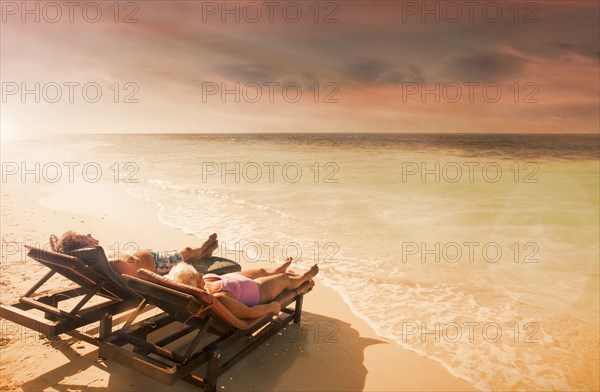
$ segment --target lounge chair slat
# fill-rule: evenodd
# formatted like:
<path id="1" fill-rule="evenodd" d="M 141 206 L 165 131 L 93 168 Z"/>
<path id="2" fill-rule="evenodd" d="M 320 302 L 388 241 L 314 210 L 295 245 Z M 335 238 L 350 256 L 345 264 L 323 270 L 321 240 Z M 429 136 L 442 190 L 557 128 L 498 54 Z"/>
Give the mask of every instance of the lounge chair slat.
<path id="1" fill-rule="evenodd" d="M 0 307 L 0 317 L 14 322 L 20 325 L 23 325 L 37 332 L 47 335 L 52 334 L 58 323 L 55 321 L 48 320 L 19 308 L 15 306 L 2 304 Z"/>
<path id="2" fill-rule="evenodd" d="M 184 357 L 172 351 L 148 342 L 141 339 L 131 334 L 123 333 L 118 333 L 119 338 L 129 343 L 143 348 L 148 351 L 165 358 L 177 362 L 182 362 L 184 359 Z"/>
<path id="3" fill-rule="evenodd" d="M 175 333 L 157 341 L 155 344 L 158 346 L 165 346 L 196 330 L 197 328 L 190 326 L 186 325 L 186 326 Z"/>
<path id="4" fill-rule="evenodd" d="M 27 304 L 33 308 L 43 311 L 64 319 L 69 318 L 71 315 L 67 312 L 52 306 L 35 300 L 27 297 L 21 297 L 20 301 Z"/>
<path id="5" fill-rule="evenodd" d="M 107 339 L 100 344 L 100 349 L 99 353 L 100 357 L 115 361 L 160 382 L 169 385 L 173 384 L 175 370 L 172 365 L 166 364 L 148 356 L 143 356 L 117 345 L 111 343 L 111 339 Z"/>

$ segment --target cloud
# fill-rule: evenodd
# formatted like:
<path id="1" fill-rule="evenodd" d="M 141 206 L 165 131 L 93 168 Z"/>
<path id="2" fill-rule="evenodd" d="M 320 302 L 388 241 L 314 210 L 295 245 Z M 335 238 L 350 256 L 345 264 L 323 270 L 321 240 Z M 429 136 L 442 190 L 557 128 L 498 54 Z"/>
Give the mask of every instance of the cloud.
<path id="1" fill-rule="evenodd" d="M 512 44 L 513 49 L 526 56 L 533 56 L 557 62 L 570 61 L 574 55 L 583 57 L 588 60 L 600 61 L 600 47 L 598 42 L 591 40 L 587 40 L 583 38 L 576 42 L 564 39 L 548 40 L 542 40 L 534 44 L 521 42 Z"/>
<path id="2" fill-rule="evenodd" d="M 64 129 L 66 117 L 72 129 L 118 130 L 125 129 L 170 131 L 191 130 L 199 124 L 210 131 L 260 129 L 267 122 L 271 131 L 294 129 L 322 131 L 352 130 L 385 131 L 396 129 L 433 132 L 502 130 L 543 131 L 598 131 L 598 2 L 548 1 L 539 4 L 538 23 L 514 23 L 514 4 L 502 3 L 506 11 L 501 23 L 487 23 L 479 16 L 474 24 L 465 18 L 459 23 L 422 23 L 418 16 L 402 24 L 402 2 L 381 2 L 376 8 L 365 2 L 344 2 L 335 16 L 340 23 L 313 23 L 313 13 L 302 23 L 289 23 L 279 17 L 275 23 L 222 23 L 219 17 L 210 18 L 210 23 L 198 23 L 202 16 L 200 2 L 190 2 L 174 7 L 163 2 L 140 2 L 139 24 L 114 23 L 111 13 L 99 23 L 22 24 L 18 18 L 2 26 L 1 38 L 3 80 L 16 81 L 103 81 L 106 90 L 114 83 L 137 82 L 140 87 L 140 104 L 116 107 L 108 89 L 97 106 L 81 102 L 63 106 L 22 105 L 15 103 L 2 109 L 2 114 L 25 133 L 34 126 Z M 504 99 L 493 106 L 485 102 L 446 104 L 401 101 L 400 83 L 416 83 L 461 82 L 499 82 L 507 89 L 515 82 L 534 81 L 539 87 L 539 104 L 516 105 L 511 99 L 513 90 L 505 90 Z M 298 82 L 306 92 L 303 100 L 293 105 L 279 98 L 275 103 L 248 106 L 201 103 L 203 81 L 226 82 Z M 322 88 L 316 104 L 313 85 L 334 82 L 339 88 L 334 97 L 340 101 L 334 105 L 320 103 L 331 92 Z M 120 116 L 107 115 L 116 109 L 122 111 Z M 173 123 L 173 112 L 178 113 L 179 122 Z M 521 97 L 527 96 L 530 90 L 522 90 Z"/>
<path id="3" fill-rule="evenodd" d="M 583 44 L 581 43 L 554 42 L 553 42 L 547 43 L 550 47 L 558 49 L 561 53 L 574 53 L 585 57 L 589 57 L 599 61 L 600 55 L 600 50 L 598 42 L 591 42 Z"/>
<path id="4" fill-rule="evenodd" d="M 448 67 L 450 74 L 454 75 L 462 81 L 502 81 L 518 74 L 526 64 L 525 59 L 509 53 L 484 52 L 478 54 L 463 56 L 456 59 L 450 63 Z"/>
<path id="5" fill-rule="evenodd" d="M 277 81 L 281 79 L 284 73 L 277 70 L 273 67 L 259 64 L 229 64 L 221 66 L 214 70 L 217 73 L 228 79 L 241 82 L 252 82 L 259 83 Z"/>
<path id="6" fill-rule="evenodd" d="M 378 80 L 384 72 L 388 71 L 390 67 L 384 62 L 380 60 L 374 59 L 362 59 L 350 64 L 347 68 L 347 74 L 353 78 L 363 82 L 374 82 Z"/>
<path id="7" fill-rule="evenodd" d="M 366 83 L 371 83 L 397 85 L 406 82 L 423 82 L 425 79 L 421 68 L 413 64 L 409 64 L 405 67 L 394 65 L 382 60 L 376 59 L 359 59 L 347 66 L 344 73 L 352 79 L 359 82 Z"/>
<path id="8" fill-rule="evenodd" d="M 422 83 L 426 81 L 423 72 L 423 70 L 417 66 L 413 64 L 409 64 L 409 73 L 408 73 L 410 81 L 418 83 Z"/>

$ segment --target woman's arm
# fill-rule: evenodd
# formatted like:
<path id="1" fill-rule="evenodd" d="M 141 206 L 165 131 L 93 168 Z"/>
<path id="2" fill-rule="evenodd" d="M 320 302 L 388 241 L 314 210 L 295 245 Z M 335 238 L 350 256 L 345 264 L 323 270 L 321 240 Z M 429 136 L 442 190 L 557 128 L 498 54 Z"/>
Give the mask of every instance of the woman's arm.
<path id="1" fill-rule="evenodd" d="M 263 316 L 270 313 L 277 314 L 281 311 L 281 303 L 274 301 L 267 304 L 262 304 L 251 307 L 249 307 L 232 297 L 223 292 L 220 292 L 213 294 L 232 314 L 239 318 L 255 318 Z"/>

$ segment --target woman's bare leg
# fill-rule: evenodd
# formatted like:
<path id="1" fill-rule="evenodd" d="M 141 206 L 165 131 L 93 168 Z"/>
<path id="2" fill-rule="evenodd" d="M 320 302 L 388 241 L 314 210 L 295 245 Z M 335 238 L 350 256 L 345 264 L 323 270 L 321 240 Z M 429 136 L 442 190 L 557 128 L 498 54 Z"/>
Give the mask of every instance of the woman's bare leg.
<path id="1" fill-rule="evenodd" d="M 308 271 L 301 275 L 291 275 L 283 273 L 254 279 L 259 284 L 260 298 L 260 303 L 267 303 L 271 301 L 275 298 L 282 292 L 287 289 L 296 289 L 304 283 L 314 277 L 319 271 L 318 265 L 314 264 Z"/>
<path id="2" fill-rule="evenodd" d="M 284 263 L 277 268 L 272 270 L 267 270 L 262 268 L 258 269 L 254 269 L 238 272 L 238 274 L 242 275 L 251 279 L 253 279 L 286 273 L 287 269 L 292 262 L 292 258 L 290 256 Z"/>
<path id="3" fill-rule="evenodd" d="M 214 252 L 218 247 L 217 233 L 213 233 L 205 242 L 200 248 L 193 248 L 189 247 L 185 248 L 180 251 L 184 260 L 189 263 L 198 260 L 212 256 Z"/>

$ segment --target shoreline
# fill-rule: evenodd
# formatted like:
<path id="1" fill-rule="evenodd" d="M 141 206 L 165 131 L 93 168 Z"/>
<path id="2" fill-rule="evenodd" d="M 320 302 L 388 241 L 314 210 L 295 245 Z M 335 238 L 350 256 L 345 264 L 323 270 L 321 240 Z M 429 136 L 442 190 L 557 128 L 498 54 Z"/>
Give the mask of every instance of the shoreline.
<path id="1" fill-rule="evenodd" d="M 384 390 L 388 391 L 411 390 L 476 390 L 473 386 L 452 374 L 441 364 L 418 354 L 376 334 L 375 330 L 355 313 L 343 297 L 317 277 L 317 286 L 305 298 L 303 320 L 299 331 L 290 326 L 285 333 L 275 336 L 245 358 L 218 380 L 225 390 Z M 204 240 L 163 223 L 155 203 L 137 198 L 116 184 L 102 183 L 92 184 L 55 184 L 41 188 L 39 184 L 7 185 L 1 195 L 9 201 L 10 211 L 4 210 L 2 228 L 2 241 L 37 243 L 45 241 L 51 233 L 59 235 L 67 229 L 96 233 L 108 256 L 129 244 L 144 248 L 174 249 L 202 243 Z M 169 387 L 155 382 L 117 364 L 97 364 L 95 347 L 64 336 L 57 342 L 51 342 L 35 333 L 3 320 L 1 347 L 2 390 L 21 390 L 61 389 L 65 386 L 106 387 L 111 390 L 188 390 L 189 385 L 181 382 Z M 18 299 L 46 269 L 22 255 L 19 261 L 7 255 L 2 265 L 2 302 L 11 303 Z M 272 267 L 270 262 L 242 262 L 243 268 Z M 19 211 L 27 211 L 29 219 L 17 216 Z M 23 265 L 35 266 L 23 274 Z M 215 228 L 222 240 L 226 235 Z M 60 281 L 52 284 L 59 289 Z"/>
<path id="2" fill-rule="evenodd" d="M 349 312 L 351 312 L 355 319 L 359 320 L 364 323 L 374 337 L 375 336 L 390 344 L 396 345 L 425 359 L 440 365 L 453 376 L 466 383 L 472 388 L 476 388 L 473 384 L 454 372 L 454 371 L 441 361 L 437 360 L 395 341 L 391 338 L 386 337 L 378 333 L 378 328 L 371 321 L 367 319 L 352 305 L 351 300 L 341 293 L 336 291 L 336 288 L 331 284 L 317 276 L 315 280 L 317 284 L 321 284 L 326 287 L 328 297 L 334 296 L 338 297 L 343 303 L 342 307 L 347 307 Z M 152 205 L 156 206 L 156 215 L 161 224 L 170 229 L 174 229 L 184 234 L 193 236 L 203 241 L 199 236 L 182 228 L 168 222 L 161 216 L 161 211 L 163 207 L 160 203 L 149 200 L 144 198 L 138 197 L 126 190 L 125 192 L 131 197 Z M 255 262 L 251 262 L 243 261 L 244 258 L 240 251 L 240 257 L 234 259 L 246 269 L 256 268 Z M 220 252 L 224 249 L 220 245 L 215 254 L 224 257 Z M 236 252 L 228 248 L 227 252 Z M 306 296 L 305 303 L 308 300 Z M 266 264 L 263 260 L 262 264 Z"/>

